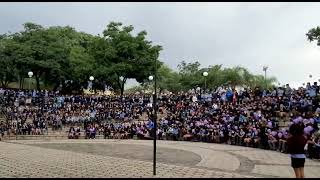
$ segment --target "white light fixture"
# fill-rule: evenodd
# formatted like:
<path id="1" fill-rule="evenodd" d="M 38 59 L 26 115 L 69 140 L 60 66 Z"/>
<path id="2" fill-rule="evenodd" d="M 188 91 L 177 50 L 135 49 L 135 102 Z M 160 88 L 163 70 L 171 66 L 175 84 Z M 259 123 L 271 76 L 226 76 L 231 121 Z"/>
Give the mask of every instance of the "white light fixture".
<path id="1" fill-rule="evenodd" d="M 151 82 L 153 80 L 153 76 L 150 75 L 148 78 Z"/>
<path id="2" fill-rule="evenodd" d="M 263 71 L 266 71 L 268 68 L 268 66 L 263 66 Z"/>
<path id="3" fill-rule="evenodd" d="M 208 76 L 208 72 L 203 72 L 203 76 L 205 77 Z"/>
<path id="4" fill-rule="evenodd" d="M 94 79 L 93 75 L 92 77 L 91 75 L 89 78 L 90 81 L 93 81 Z"/>
<path id="5" fill-rule="evenodd" d="M 28 72 L 29 79 L 30 78 L 33 76 L 33 72 L 32 71 Z"/>

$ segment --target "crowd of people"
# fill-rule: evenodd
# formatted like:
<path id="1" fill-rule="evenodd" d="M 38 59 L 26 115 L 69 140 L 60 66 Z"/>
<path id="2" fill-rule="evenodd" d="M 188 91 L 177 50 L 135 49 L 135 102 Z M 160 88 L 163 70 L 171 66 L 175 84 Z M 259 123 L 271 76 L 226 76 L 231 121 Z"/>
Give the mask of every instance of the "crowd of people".
<path id="1" fill-rule="evenodd" d="M 272 90 L 252 89 L 246 89 L 236 90 L 229 87 L 219 88 L 213 92 L 200 92 L 194 89 L 188 92 L 160 94 L 158 98 L 158 110 L 161 117 L 157 122 L 157 139 L 174 140 L 197 141 L 212 143 L 223 143 L 275 150 L 287 152 L 287 140 L 290 135 L 289 128 L 292 124 L 300 123 L 304 124 L 304 132 L 308 140 L 308 156 L 312 158 L 319 158 L 320 150 L 319 130 L 320 116 L 319 87 L 316 82 L 312 86 L 309 82 L 305 87 L 294 89 L 287 85 L 283 87 L 276 87 Z M 30 91 L 2 89 L 0 93 L 5 103 L 5 114 L 8 122 L 1 122 L 0 128 L 2 133 L 10 131 L 19 134 L 44 134 L 49 128 L 60 129 L 65 126 L 70 127 L 68 133 L 69 138 L 79 138 L 81 132 L 87 138 L 95 139 L 97 135 L 102 135 L 106 138 L 113 138 L 124 139 L 129 138 L 152 139 L 153 131 L 152 100 L 150 95 L 99 96 L 89 95 L 61 95 L 55 92 L 41 91 Z M 144 114 L 146 119 L 140 119 Z"/>

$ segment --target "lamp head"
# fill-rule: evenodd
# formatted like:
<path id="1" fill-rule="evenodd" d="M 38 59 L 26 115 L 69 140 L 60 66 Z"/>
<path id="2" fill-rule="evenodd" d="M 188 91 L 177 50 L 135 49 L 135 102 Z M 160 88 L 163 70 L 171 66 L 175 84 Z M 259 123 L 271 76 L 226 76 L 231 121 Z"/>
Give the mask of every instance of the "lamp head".
<path id="1" fill-rule="evenodd" d="M 92 77 L 91 75 L 89 78 L 90 81 L 93 81 L 94 79 L 93 75 Z"/>
<path id="2" fill-rule="evenodd" d="M 208 76 L 208 72 L 203 72 L 203 76 L 205 77 Z"/>
<path id="3" fill-rule="evenodd" d="M 148 78 L 151 82 L 153 80 L 153 76 L 150 75 Z"/>
<path id="4" fill-rule="evenodd" d="M 263 66 L 263 71 L 266 71 L 268 68 L 268 66 Z"/>
<path id="5" fill-rule="evenodd" d="M 29 73 L 28 71 L 28 76 L 31 78 L 33 76 L 33 72 L 31 70 Z"/>

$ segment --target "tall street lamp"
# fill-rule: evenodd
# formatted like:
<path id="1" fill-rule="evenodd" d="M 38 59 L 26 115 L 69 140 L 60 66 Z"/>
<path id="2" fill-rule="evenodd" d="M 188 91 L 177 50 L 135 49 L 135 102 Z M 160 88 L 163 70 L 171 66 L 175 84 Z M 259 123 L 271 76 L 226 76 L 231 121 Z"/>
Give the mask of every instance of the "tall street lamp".
<path id="1" fill-rule="evenodd" d="M 154 80 L 154 88 L 153 105 L 154 116 L 153 121 L 153 136 L 154 140 L 153 142 L 154 146 L 153 155 L 153 175 L 156 175 L 156 141 L 157 123 L 157 60 L 155 59 L 155 67 L 154 78 L 153 76 L 149 76 L 148 78 L 150 81 Z"/>
<path id="2" fill-rule="evenodd" d="M 33 72 L 31 71 L 28 72 L 29 80 L 29 84 L 28 82 L 29 86 L 29 90 L 30 90 L 30 86 L 32 75 L 33 77 Z"/>
<path id="3" fill-rule="evenodd" d="M 119 77 L 120 83 L 120 87 L 121 91 L 120 89 L 121 93 L 121 101 L 122 99 L 124 86 L 123 88 L 124 85 L 123 84 L 124 77 L 122 76 Z"/>
<path id="4" fill-rule="evenodd" d="M 206 77 L 208 76 L 208 72 L 205 71 L 205 73 L 204 71 L 202 75 L 204 76 L 205 85 L 204 89 L 204 92 L 206 92 Z"/>
<path id="5" fill-rule="evenodd" d="M 91 90 L 92 90 L 92 82 L 94 79 L 94 77 L 92 76 L 90 76 L 89 79 L 91 83 Z M 91 91 L 91 92 L 92 92 L 92 91 Z"/>
<path id="6" fill-rule="evenodd" d="M 268 66 L 263 66 L 263 70 L 265 74 L 264 73 L 265 85 L 265 89 L 267 89 L 267 72 Z"/>

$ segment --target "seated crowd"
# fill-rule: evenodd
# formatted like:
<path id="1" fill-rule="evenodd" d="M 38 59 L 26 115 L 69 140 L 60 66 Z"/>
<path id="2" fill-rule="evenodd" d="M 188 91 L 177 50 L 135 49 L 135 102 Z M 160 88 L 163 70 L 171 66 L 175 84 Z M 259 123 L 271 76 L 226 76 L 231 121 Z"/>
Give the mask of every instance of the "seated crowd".
<path id="1" fill-rule="evenodd" d="M 158 98 L 158 113 L 163 115 L 157 123 L 157 139 L 199 141 L 211 143 L 223 143 L 274 150 L 286 152 L 286 141 L 289 135 L 288 128 L 292 123 L 303 122 L 305 126 L 305 134 L 308 138 L 307 153 L 310 158 L 319 158 L 320 150 L 319 130 L 320 116 L 319 87 L 316 82 L 312 85 L 308 84 L 305 88 L 293 89 L 288 85 L 284 87 L 277 87 L 272 90 L 248 89 L 237 91 L 231 88 L 219 88 L 213 92 L 200 92 L 193 90 L 184 93 L 172 94 L 160 94 Z M 6 111 L 9 123 L 1 124 L 0 129 L 2 133 L 6 130 L 11 130 L 20 134 L 26 134 L 36 129 L 36 133 L 42 134 L 48 126 L 58 129 L 66 125 L 72 125 L 68 131 L 69 138 L 79 138 L 82 129 L 86 138 L 95 139 L 97 134 L 109 138 L 127 139 L 125 138 L 152 139 L 153 135 L 153 124 L 150 103 L 150 96 L 146 95 L 106 96 L 90 96 L 80 95 L 65 96 L 50 92 L 4 90 L 3 94 L 6 105 Z M 144 113 L 148 114 L 148 121 L 135 121 Z"/>

